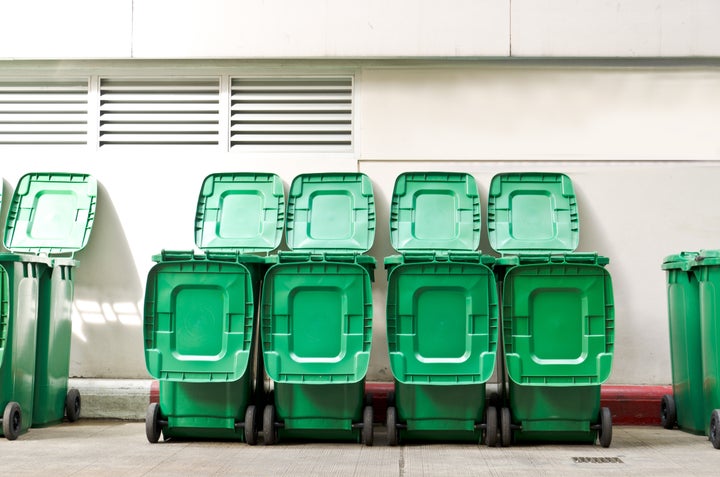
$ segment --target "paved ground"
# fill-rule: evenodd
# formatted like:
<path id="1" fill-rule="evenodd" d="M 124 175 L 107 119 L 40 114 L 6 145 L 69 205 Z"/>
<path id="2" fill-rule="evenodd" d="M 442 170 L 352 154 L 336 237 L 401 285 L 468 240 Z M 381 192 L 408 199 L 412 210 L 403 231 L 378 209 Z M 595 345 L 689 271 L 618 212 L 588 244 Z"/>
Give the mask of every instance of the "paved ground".
<path id="1" fill-rule="evenodd" d="M 522 476 L 633 475 L 720 476 L 720 450 L 715 450 L 705 437 L 654 427 L 614 426 L 612 446 L 608 449 L 586 445 L 529 445 L 499 448 L 462 444 L 420 444 L 391 447 L 385 446 L 384 426 L 376 426 L 375 447 L 365 447 L 358 444 L 292 443 L 269 447 L 227 442 L 164 442 L 149 444 L 145 437 L 144 423 L 85 419 L 73 424 L 65 424 L 43 429 L 32 429 L 14 442 L 0 437 L 0 474 L 7 476 L 23 475 L 84 476 L 112 475 L 193 476 L 209 475 L 296 476 L 331 475 L 336 476 L 432 476 L 497 475 Z"/>

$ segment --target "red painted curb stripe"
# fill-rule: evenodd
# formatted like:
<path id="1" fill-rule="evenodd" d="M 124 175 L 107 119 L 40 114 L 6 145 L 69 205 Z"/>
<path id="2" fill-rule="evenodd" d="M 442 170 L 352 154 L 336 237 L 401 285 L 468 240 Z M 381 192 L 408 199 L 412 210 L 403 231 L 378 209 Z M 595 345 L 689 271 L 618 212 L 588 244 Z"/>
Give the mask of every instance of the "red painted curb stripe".
<path id="1" fill-rule="evenodd" d="M 613 424 L 622 425 L 660 425 L 660 402 L 664 394 L 672 394 L 672 386 L 626 385 L 607 385 L 601 387 L 601 406 L 607 407 L 611 410 L 613 418 Z M 367 382 L 366 387 L 366 393 L 372 394 L 375 422 L 384 422 L 387 405 L 387 395 L 395 389 L 393 383 L 387 382 Z M 159 381 L 153 380 L 150 391 L 150 402 L 159 402 Z"/>

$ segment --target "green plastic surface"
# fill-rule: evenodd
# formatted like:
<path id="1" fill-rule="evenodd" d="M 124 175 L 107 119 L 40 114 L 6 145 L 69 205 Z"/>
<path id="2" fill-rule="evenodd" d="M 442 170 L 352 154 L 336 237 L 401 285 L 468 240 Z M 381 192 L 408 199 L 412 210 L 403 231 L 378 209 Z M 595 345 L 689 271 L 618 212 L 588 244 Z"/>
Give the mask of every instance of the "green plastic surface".
<path id="1" fill-rule="evenodd" d="M 360 442 L 361 429 L 352 425 L 362 421 L 364 402 L 364 378 L 354 383 L 343 383 L 339 384 L 329 383 L 323 385 L 275 383 L 273 395 L 277 419 L 284 424 L 278 430 L 278 438 L 345 440 Z"/>
<path id="2" fill-rule="evenodd" d="M 3 337 L 0 361 L 0 409 L 4 410 L 9 402 L 14 401 L 20 405 L 22 415 L 21 432 L 25 431 L 31 426 L 33 416 L 36 355 L 36 341 L 38 310 L 39 277 L 49 265 L 49 261 L 43 257 L 25 256 L 5 253 L 0 255 L 1 282 L 0 319 L 3 323 L 0 333 Z"/>
<path id="3" fill-rule="evenodd" d="M 579 242 L 579 220 L 576 199 L 571 181 L 566 175 L 557 173 L 505 173 L 494 176 L 491 182 L 488 201 L 488 232 L 490 243 L 493 249 L 504 254 L 529 253 L 566 253 L 576 249 Z"/>
<path id="4" fill-rule="evenodd" d="M 17 184 L 7 217 L 4 239 L 5 248 L 17 252 L 43 253 L 48 254 L 73 253 L 83 248 L 88 241 L 94 220 L 97 195 L 97 181 L 91 176 L 86 174 L 64 173 L 31 173 L 23 176 Z"/>
<path id="5" fill-rule="evenodd" d="M 414 384 L 406 384 L 395 382 L 395 403 L 399 423 L 404 424 L 399 430 L 400 440 L 463 441 L 479 442 L 483 433 L 482 428 L 477 425 L 485 422 L 486 389 L 484 384 L 445 386 Z"/>
<path id="6" fill-rule="evenodd" d="M 251 394 L 250 377 L 246 375 L 239 380 L 228 382 L 195 383 L 159 380 L 159 402 L 162 414 L 169 424 L 162 427 L 163 437 L 198 438 L 244 440 L 245 436 L 244 428 L 235 424 L 244 423 L 245 414 Z M 261 419 L 262 409 L 256 409 L 257 419 Z"/>
<path id="7" fill-rule="evenodd" d="M 393 192 L 390 217 L 390 234 L 392 246 L 398 251 L 423 250 L 455 250 L 472 251 L 478 248 L 480 239 L 481 221 L 480 202 L 475 179 L 469 173 L 407 172 L 397 177 Z"/>
<path id="8" fill-rule="evenodd" d="M 286 240 L 290 249 L 297 250 L 329 252 L 342 251 L 367 252 L 373 244 L 375 229 L 375 211 L 374 198 L 371 181 L 364 173 L 321 173 L 319 174 L 303 174 L 296 177 L 291 184 L 288 201 L 286 231 Z"/>
<path id="9" fill-rule="evenodd" d="M 65 415 L 65 405 L 68 387 L 69 364 L 72 329 L 72 307 L 74 292 L 73 276 L 77 261 L 66 258 L 54 258 L 51 267 L 46 267 L 39 280 L 39 303 L 37 329 L 37 347 L 35 381 L 35 398 L 32 420 L 32 427 L 41 427 L 61 422 Z"/>
<path id="10" fill-rule="evenodd" d="M 704 408 L 703 413 L 704 431 L 707 436 L 710 431 L 709 427 L 712 411 L 720 407 L 720 275 L 720 250 L 701 250 L 699 254 L 698 265 L 695 272 L 698 283 L 700 314 L 700 326 L 702 366 L 702 379 Z M 693 407 L 697 405 L 698 400 L 692 403 Z M 692 385 L 698 385 L 698 381 L 694 381 Z M 698 392 L 694 388 L 693 393 Z M 692 311 L 689 307 L 688 312 Z"/>
<path id="11" fill-rule="evenodd" d="M 529 386 L 519 385 L 511 381 L 509 385 L 510 407 L 513 424 L 521 426 L 521 429 L 514 428 L 512 432 L 514 440 L 518 442 L 531 441 L 593 443 L 599 432 L 590 427 L 599 423 L 601 389 L 599 385 L 555 387 L 551 386 Z"/>
<path id="12" fill-rule="evenodd" d="M 492 376 L 495 362 L 498 334 L 498 300 L 495 281 L 493 273 L 487 266 L 475 263 L 435 262 L 406 263 L 391 270 L 389 278 L 386 317 L 387 335 L 391 369 L 396 379 L 401 383 L 448 385 L 484 383 Z"/>
<path id="13" fill-rule="evenodd" d="M 372 336 L 372 297 L 369 273 L 363 266 L 353 263 L 322 262 L 281 263 L 270 268 L 267 273 L 263 285 L 261 312 L 263 351 L 266 372 L 273 381 L 284 383 L 324 384 L 329 383 L 354 383 L 364 378 L 368 368 Z"/>
<path id="14" fill-rule="evenodd" d="M 198 198 L 195 228 L 195 243 L 201 249 L 207 251 L 269 252 L 277 248 L 281 240 L 284 223 L 284 211 L 285 205 L 283 184 L 280 178 L 274 174 L 246 173 L 218 173 L 207 176 L 204 181 Z"/>
<path id="15" fill-rule="evenodd" d="M 217 382 L 234 381 L 243 377 L 247 369 L 252 347 L 254 309 L 252 273 L 245 265 L 236 262 L 211 260 L 198 257 L 184 261 L 170 261 L 157 264 L 149 272 L 146 289 L 144 322 L 145 358 L 148 371 L 154 378 L 174 381 L 197 382 Z"/>
<path id="16" fill-rule="evenodd" d="M 606 269 L 599 265 L 585 264 L 536 264 L 514 266 L 505 275 L 503 291 L 503 333 L 505 349 L 505 358 L 509 378 L 516 383 L 526 385 L 560 386 L 601 384 L 607 380 L 611 371 L 614 346 L 614 307 L 611 278 Z"/>
<path id="17" fill-rule="evenodd" d="M 702 344 L 700 314 L 700 305 L 699 284 L 696 273 L 691 269 L 683 270 L 683 264 L 676 260 L 679 256 L 672 262 L 667 262 L 662 266 L 674 264 L 673 268 L 666 268 L 667 278 L 668 317 L 673 391 L 678 426 L 684 430 L 696 433 L 705 433 L 705 417 L 703 390 Z M 689 257 L 693 262 L 695 258 Z"/>

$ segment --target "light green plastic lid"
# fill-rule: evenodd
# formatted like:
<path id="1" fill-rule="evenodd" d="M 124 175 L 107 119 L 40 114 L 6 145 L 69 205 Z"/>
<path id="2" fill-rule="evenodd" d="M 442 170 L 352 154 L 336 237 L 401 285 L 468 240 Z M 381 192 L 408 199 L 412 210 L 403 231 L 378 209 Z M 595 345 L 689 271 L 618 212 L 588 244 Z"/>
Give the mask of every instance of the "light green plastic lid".
<path id="1" fill-rule="evenodd" d="M 375 231 L 375 208 L 373 191 L 370 179 L 363 173 L 316 173 L 299 175 L 292 182 L 288 200 L 286 234 L 286 239 L 289 248 L 296 251 L 339 252 L 355 252 L 362 253 L 368 251 L 373 244 Z"/>
<path id="2" fill-rule="evenodd" d="M 493 249 L 504 254 L 531 253 L 569 253 L 577 248 L 579 241 L 579 220 L 575 194 L 569 177 L 560 173 L 502 173 L 493 177 L 490 187 L 488 203 L 488 232 L 490 243 Z"/>
<path id="3" fill-rule="evenodd" d="M 4 243 L 6 248 L 14 252 L 22 252 L 54 254 L 73 253 L 81 249 L 87 244 L 94 221 L 97 198 L 97 182 L 91 175 L 76 173 L 30 173 L 23 176 L 17 184 L 8 213 L 5 230 Z"/>
<path id="4" fill-rule="evenodd" d="M 285 202 L 282 180 L 276 175 L 267 173 L 216 173 L 205 177 L 198 199 L 195 226 L 195 243 L 201 250 L 212 251 L 268 252 L 278 247 L 282 237 Z"/>
<path id="5" fill-rule="evenodd" d="M 390 232 L 392 246 L 399 252 L 418 250 L 452 250 L 473 251 L 477 249 L 480 241 L 481 221 L 480 201 L 476 182 L 471 174 L 447 172 L 406 172 L 397 177 L 393 192 L 390 219 Z"/>

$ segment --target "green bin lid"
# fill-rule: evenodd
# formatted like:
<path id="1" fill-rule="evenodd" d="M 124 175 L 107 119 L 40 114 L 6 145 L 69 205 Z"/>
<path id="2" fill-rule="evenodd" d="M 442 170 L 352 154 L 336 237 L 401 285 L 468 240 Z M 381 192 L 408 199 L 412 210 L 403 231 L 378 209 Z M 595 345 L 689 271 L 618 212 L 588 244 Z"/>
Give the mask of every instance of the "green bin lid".
<path id="1" fill-rule="evenodd" d="M 684 251 L 677 254 L 674 254 L 667 256 L 663 259 L 662 268 L 664 270 L 673 270 L 677 269 L 687 271 L 698 264 L 699 252 L 690 252 Z"/>
<path id="2" fill-rule="evenodd" d="M 5 230 L 4 243 L 6 248 L 14 252 L 24 252 L 53 254 L 72 253 L 82 249 L 87 243 L 94 221 L 97 196 L 97 182 L 91 175 L 76 173 L 30 173 L 23 176 L 17 184 L 8 213 Z"/>
<path id="3" fill-rule="evenodd" d="M 286 234 L 287 246 L 293 250 L 328 252 L 367 252 L 373 244 L 375 229 L 375 210 L 373 190 L 370 179 L 363 173 L 317 173 L 299 175 L 292 181 L 288 200 Z"/>
<path id="4" fill-rule="evenodd" d="M 493 249 L 503 254 L 530 253 L 569 253 L 577 248 L 579 241 L 579 221 L 575 194 L 569 177 L 560 173 L 502 173 L 494 176 L 491 182 L 488 203 L 488 231 L 490 243 Z"/>
<path id="5" fill-rule="evenodd" d="M 282 180 L 276 174 L 251 173 L 216 173 L 205 177 L 198 199 L 195 226 L 195 243 L 202 250 L 211 251 L 269 252 L 278 247 L 282 236 L 285 201 Z"/>
<path id="6" fill-rule="evenodd" d="M 392 199 L 390 219 L 390 232 L 392 246 L 399 252 L 418 250 L 453 250 L 472 251 L 477 249 L 480 241 L 481 219 L 480 203 L 477 185 L 473 176 L 465 173 L 429 172 L 407 172 L 398 176 L 395 182 Z"/>

